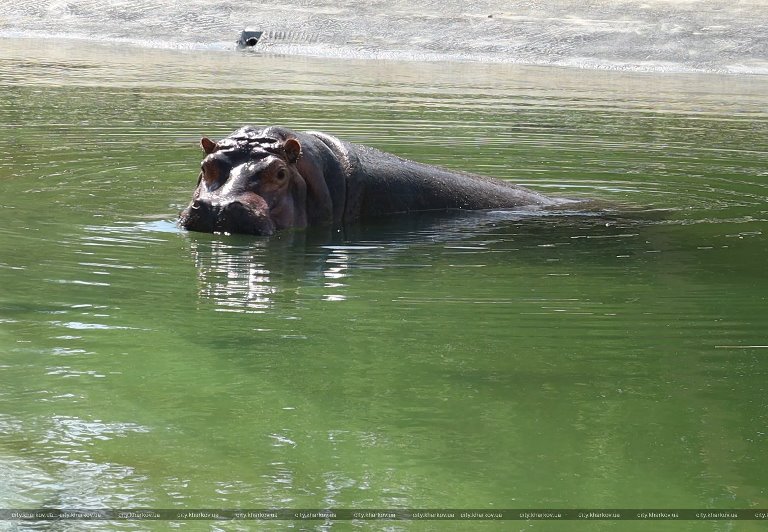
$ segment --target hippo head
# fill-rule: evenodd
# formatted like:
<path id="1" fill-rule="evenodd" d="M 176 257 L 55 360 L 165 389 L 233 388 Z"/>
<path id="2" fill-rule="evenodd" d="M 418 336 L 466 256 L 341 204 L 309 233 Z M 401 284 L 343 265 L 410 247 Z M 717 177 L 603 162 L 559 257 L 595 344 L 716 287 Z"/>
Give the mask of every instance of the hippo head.
<path id="1" fill-rule="evenodd" d="M 248 127 L 237 131 L 230 136 L 217 142 L 204 137 L 200 142 L 205 155 L 192 201 L 180 214 L 179 222 L 186 230 L 205 232 L 240 233 L 259 235 L 271 235 L 277 230 L 292 227 L 305 227 L 307 223 L 305 208 L 306 198 L 306 184 L 296 166 L 301 156 L 301 145 L 296 138 L 277 138 L 263 135 L 264 131 Z"/>

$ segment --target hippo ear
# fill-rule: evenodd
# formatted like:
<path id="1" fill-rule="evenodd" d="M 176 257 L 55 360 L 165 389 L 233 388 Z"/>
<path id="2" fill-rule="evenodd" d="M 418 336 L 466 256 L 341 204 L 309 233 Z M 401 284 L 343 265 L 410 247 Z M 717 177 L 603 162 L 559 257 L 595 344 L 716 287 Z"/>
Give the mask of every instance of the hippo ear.
<path id="1" fill-rule="evenodd" d="M 290 138 L 285 141 L 284 148 L 287 159 L 289 163 L 296 163 L 301 156 L 301 146 L 298 140 L 294 138 Z"/>
<path id="2" fill-rule="evenodd" d="M 201 147 L 206 154 L 211 154 L 216 148 L 216 143 L 207 137 L 203 137 L 200 142 Z"/>

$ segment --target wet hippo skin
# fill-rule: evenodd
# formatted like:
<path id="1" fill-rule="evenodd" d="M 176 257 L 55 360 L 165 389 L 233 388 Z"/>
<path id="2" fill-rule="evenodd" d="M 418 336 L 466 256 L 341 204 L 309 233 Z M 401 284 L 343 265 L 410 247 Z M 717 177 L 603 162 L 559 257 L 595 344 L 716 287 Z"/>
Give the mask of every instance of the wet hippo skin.
<path id="1" fill-rule="evenodd" d="M 182 227 L 194 231 L 270 235 L 279 230 L 327 224 L 346 224 L 396 213 L 436 210 L 506 208 L 527 206 L 537 208 L 555 205 L 559 201 L 498 179 L 440 168 L 411 161 L 365 146 L 349 143 L 319 132 L 298 132 L 275 126 L 263 128 L 246 126 L 217 142 L 204 137 L 200 144 L 205 153 L 198 182 L 192 201 L 180 214 L 179 222 Z"/>

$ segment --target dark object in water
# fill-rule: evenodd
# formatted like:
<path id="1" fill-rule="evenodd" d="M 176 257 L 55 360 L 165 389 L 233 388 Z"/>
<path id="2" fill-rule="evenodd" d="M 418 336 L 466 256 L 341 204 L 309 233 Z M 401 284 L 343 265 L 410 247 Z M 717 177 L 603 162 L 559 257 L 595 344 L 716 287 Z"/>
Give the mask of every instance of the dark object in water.
<path id="1" fill-rule="evenodd" d="M 348 143 L 329 135 L 317 132 L 299 132 L 275 126 L 265 128 L 246 126 L 217 142 L 204 137 L 200 142 L 205 154 L 192 201 L 180 215 L 180 226 L 193 231 L 270 235 L 281 229 L 328 225 L 339 226 L 397 213 L 437 210 L 486 209 L 521 207 L 533 210 L 566 203 L 498 179 L 440 168 L 411 161 L 364 146 Z"/>
<path id="2" fill-rule="evenodd" d="M 249 29 L 246 29 L 242 31 L 240 38 L 237 43 L 239 48 L 243 48 L 252 47 L 256 45 L 263 34 L 263 32 Z"/>

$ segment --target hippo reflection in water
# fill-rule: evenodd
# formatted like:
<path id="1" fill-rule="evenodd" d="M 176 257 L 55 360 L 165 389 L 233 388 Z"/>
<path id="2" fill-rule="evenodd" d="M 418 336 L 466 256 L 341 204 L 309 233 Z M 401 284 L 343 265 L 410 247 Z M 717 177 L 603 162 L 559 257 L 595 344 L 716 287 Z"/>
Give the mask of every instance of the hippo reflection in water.
<path id="1" fill-rule="evenodd" d="M 498 179 L 440 168 L 411 161 L 369 147 L 348 143 L 320 132 L 298 132 L 280 127 L 261 128 L 246 126 L 217 142 L 203 137 L 201 146 L 205 153 L 196 190 L 189 206 L 181 212 L 179 222 L 182 227 L 194 231 L 270 235 L 281 229 L 331 224 L 339 225 L 396 213 L 436 210 L 526 207 L 538 208 L 556 205 L 562 202 Z"/>

